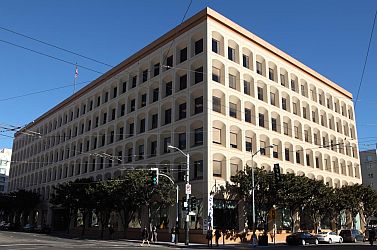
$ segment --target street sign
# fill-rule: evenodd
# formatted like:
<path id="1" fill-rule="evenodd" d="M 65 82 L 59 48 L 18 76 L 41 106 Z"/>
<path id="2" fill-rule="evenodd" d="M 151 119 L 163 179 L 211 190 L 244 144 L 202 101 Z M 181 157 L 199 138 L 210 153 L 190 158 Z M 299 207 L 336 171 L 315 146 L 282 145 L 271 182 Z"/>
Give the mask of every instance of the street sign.
<path id="1" fill-rule="evenodd" d="M 187 194 L 191 195 L 191 184 L 188 184 L 187 182 L 186 187 L 186 194 Z"/>

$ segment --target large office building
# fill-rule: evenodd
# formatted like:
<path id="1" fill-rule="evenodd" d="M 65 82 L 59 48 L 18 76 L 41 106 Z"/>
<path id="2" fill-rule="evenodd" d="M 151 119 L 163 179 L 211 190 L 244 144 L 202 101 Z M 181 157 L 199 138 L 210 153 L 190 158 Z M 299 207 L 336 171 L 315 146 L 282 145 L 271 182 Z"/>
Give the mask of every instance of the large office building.
<path id="1" fill-rule="evenodd" d="M 9 176 L 10 166 L 11 160 L 12 150 L 7 148 L 2 148 L 4 149 L 0 149 L 0 193 L 6 193 L 8 192 Z"/>
<path id="2" fill-rule="evenodd" d="M 161 171 L 170 172 L 180 186 L 180 197 L 184 197 L 185 156 L 178 151 L 169 151 L 168 144 L 174 145 L 190 155 L 190 180 L 192 191 L 202 206 L 189 227 L 201 229 L 208 217 L 208 202 L 210 194 L 239 171 L 252 164 L 251 154 L 261 150 L 253 159 L 254 165 L 270 171 L 275 163 L 279 163 L 282 173 L 293 173 L 322 181 L 332 187 L 361 183 L 355 117 L 351 93 L 215 11 L 206 8 L 133 55 L 41 116 L 17 133 L 14 141 L 10 181 L 10 190 L 25 189 L 39 192 L 46 205 L 39 207 L 38 220 L 54 225 L 53 213 L 47 204 L 53 186 L 79 178 L 90 177 L 97 181 L 118 177 L 124 168 L 141 167 L 159 167 Z M 243 230 L 246 220 L 239 202 L 215 196 L 213 202 L 214 226 Z M 169 227 L 175 220 L 175 207 L 165 212 L 164 222 L 169 221 Z"/>

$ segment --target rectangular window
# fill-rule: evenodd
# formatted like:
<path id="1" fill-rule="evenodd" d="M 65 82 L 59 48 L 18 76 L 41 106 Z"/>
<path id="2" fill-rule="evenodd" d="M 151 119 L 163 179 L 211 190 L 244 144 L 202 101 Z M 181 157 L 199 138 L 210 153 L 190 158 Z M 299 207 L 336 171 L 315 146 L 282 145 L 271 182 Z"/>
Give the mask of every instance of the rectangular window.
<path id="1" fill-rule="evenodd" d="M 116 109 L 115 108 L 113 109 L 112 110 L 111 120 L 114 120 L 116 117 Z"/>
<path id="2" fill-rule="evenodd" d="M 132 99 L 130 102 L 130 112 L 136 111 L 135 110 L 135 102 L 136 104 L 135 99 Z"/>
<path id="3" fill-rule="evenodd" d="M 104 113 L 103 116 L 103 122 L 102 120 L 103 123 L 101 124 L 105 124 L 107 121 L 107 113 Z"/>
<path id="4" fill-rule="evenodd" d="M 109 94 L 108 92 L 105 92 L 104 103 L 108 102 Z"/>
<path id="5" fill-rule="evenodd" d="M 296 91 L 296 84 L 295 80 L 291 80 L 291 89 L 292 91 Z"/>
<path id="6" fill-rule="evenodd" d="M 220 161 L 213 160 L 213 176 L 217 177 L 221 177 L 222 167 L 222 162 Z"/>
<path id="7" fill-rule="evenodd" d="M 155 88 L 154 90 L 153 88 L 152 102 L 154 102 L 158 101 L 159 95 L 159 88 Z"/>
<path id="8" fill-rule="evenodd" d="M 301 162 L 300 156 L 300 152 L 297 151 L 296 154 L 296 163 L 300 164 Z"/>
<path id="9" fill-rule="evenodd" d="M 233 148 L 237 148 L 237 134 L 232 132 L 230 132 L 230 147 Z"/>
<path id="10" fill-rule="evenodd" d="M 148 69 L 147 69 L 143 71 L 142 74 L 142 82 L 146 82 L 148 79 Z"/>
<path id="11" fill-rule="evenodd" d="M 142 107 L 146 106 L 147 100 L 147 95 L 145 94 L 144 93 L 141 97 L 141 107 Z"/>
<path id="12" fill-rule="evenodd" d="M 168 145 L 171 145 L 171 137 L 166 137 L 165 139 L 164 137 L 163 147 L 164 153 L 168 153 L 169 152 Z"/>
<path id="13" fill-rule="evenodd" d="M 152 116 L 152 120 L 151 129 L 157 128 L 158 124 L 158 114 L 153 114 Z"/>
<path id="14" fill-rule="evenodd" d="M 264 120 L 264 114 L 259 113 L 259 126 L 261 127 L 265 127 Z"/>
<path id="15" fill-rule="evenodd" d="M 178 148 L 182 150 L 186 148 L 186 133 L 182 133 L 178 134 Z"/>
<path id="16" fill-rule="evenodd" d="M 182 90 L 187 88 L 187 75 L 182 75 L 184 76 L 180 76 L 180 86 L 179 84 L 180 88 L 178 89 Z"/>
<path id="17" fill-rule="evenodd" d="M 318 98 L 319 104 L 323 105 L 322 104 L 322 95 L 320 94 L 318 94 Z"/>
<path id="18" fill-rule="evenodd" d="M 157 153 L 157 141 L 152 141 L 150 145 L 150 147 L 151 157 L 155 157 Z"/>
<path id="19" fill-rule="evenodd" d="M 252 152 L 252 138 L 250 137 L 246 137 L 245 140 L 246 146 L 245 144 L 246 151 L 251 152 Z"/>
<path id="20" fill-rule="evenodd" d="M 129 124 L 129 137 L 133 136 L 134 134 L 134 123 L 130 123 L 132 124 Z"/>
<path id="21" fill-rule="evenodd" d="M 307 111 L 306 107 L 303 107 L 303 118 L 307 119 Z"/>
<path id="22" fill-rule="evenodd" d="M 203 81 L 203 75 L 204 77 L 203 71 L 203 67 L 198 67 L 200 68 L 195 69 L 194 80 L 194 84 L 195 84 L 199 83 Z"/>
<path id="23" fill-rule="evenodd" d="M 304 96 L 306 96 L 305 85 L 301 85 L 301 94 Z"/>
<path id="24" fill-rule="evenodd" d="M 127 152 L 128 156 L 127 160 L 128 162 L 132 162 L 133 152 L 133 148 L 129 148 Z"/>
<path id="25" fill-rule="evenodd" d="M 202 145 L 203 143 L 203 127 L 199 128 L 194 130 L 194 143 L 195 147 L 197 145 Z"/>
<path id="26" fill-rule="evenodd" d="M 217 97 L 213 96 L 212 99 L 213 100 L 212 105 L 213 111 L 221 113 L 221 99 Z"/>
<path id="27" fill-rule="evenodd" d="M 239 170 L 238 167 L 238 165 L 236 164 L 231 163 L 230 165 L 231 171 L 231 177 L 235 176 Z"/>
<path id="28" fill-rule="evenodd" d="M 213 128 L 213 143 L 217 144 L 221 144 L 221 129 L 214 127 Z"/>
<path id="29" fill-rule="evenodd" d="M 271 68 L 269 68 L 269 79 L 273 81 L 274 81 L 274 70 Z"/>
<path id="30" fill-rule="evenodd" d="M 122 93 L 125 93 L 127 90 L 127 81 L 124 81 L 122 84 Z"/>
<path id="31" fill-rule="evenodd" d="M 297 115 L 298 111 L 297 113 L 297 104 L 293 102 L 292 104 L 293 106 L 293 114 Z"/>
<path id="32" fill-rule="evenodd" d="M 167 70 L 171 68 L 172 66 L 173 68 L 173 55 L 172 55 L 166 58 L 166 65 L 167 67 L 166 68 Z"/>
<path id="33" fill-rule="evenodd" d="M 250 69 L 248 68 L 250 68 L 249 65 L 249 57 L 247 55 L 243 54 L 243 67 Z"/>
<path id="34" fill-rule="evenodd" d="M 195 42 L 195 55 L 199 54 L 199 53 L 203 52 L 203 39 L 201 39 Z"/>
<path id="35" fill-rule="evenodd" d="M 229 105 L 229 116 L 236 118 L 237 118 L 237 105 L 233 103 L 230 102 Z"/>
<path id="36" fill-rule="evenodd" d="M 116 98 L 117 94 L 117 87 L 114 87 L 113 90 L 113 98 Z"/>
<path id="37" fill-rule="evenodd" d="M 234 49 L 230 47 L 228 47 L 228 59 L 232 61 L 235 61 L 235 49 Z"/>
<path id="38" fill-rule="evenodd" d="M 257 73 L 258 74 L 262 75 L 262 63 L 261 63 L 257 61 L 256 63 L 256 67 Z"/>
<path id="39" fill-rule="evenodd" d="M 275 105 L 274 106 L 276 105 L 275 97 L 275 93 L 270 92 L 270 101 L 271 105 Z"/>
<path id="40" fill-rule="evenodd" d="M 133 76 L 132 79 L 132 83 L 131 88 L 135 88 L 137 84 L 137 76 Z"/>
<path id="41" fill-rule="evenodd" d="M 203 96 L 199 97 L 194 99 L 196 100 L 194 101 L 195 105 L 194 110 L 194 114 L 198 114 L 203 112 Z"/>
<path id="42" fill-rule="evenodd" d="M 245 122 L 247 122 L 251 123 L 251 109 L 245 108 Z"/>
<path id="43" fill-rule="evenodd" d="M 212 51 L 219 54 L 220 50 L 218 49 L 220 49 L 219 44 L 220 46 L 220 42 L 214 39 L 212 39 Z"/>
<path id="44" fill-rule="evenodd" d="M 160 71 L 160 63 L 158 63 L 154 65 L 153 68 L 154 76 L 155 76 L 159 75 Z"/>
<path id="45" fill-rule="evenodd" d="M 311 166 L 310 161 L 310 155 L 308 154 L 306 154 L 306 164 L 307 166 Z"/>
<path id="46" fill-rule="evenodd" d="M 171 122 L 171 109 L 167 109 L 166 111 L 165 109 L 165 123 L 163 124 L 170 124 Z"/>
<path id="47" fill-rule="evenodd" d="M 280 77 L 281 85 L 285 87 L 286 85 L 286 80 L 284 75 L 282 74 L 280 74 Z"/>
<path id="48" fill-rule="evenodd" d="M 298 126 L 294 126 L 295 138 L 298 139 L 299 139 L 299 130 Z"/>
<path id="49" fill-rule="evenodd" d="M 315 111 L 312 111 L 312 121 L 315 122 L 316 122 L 316 115 Z"/>
<path id="50" fill-rule="evenodd" d="M 115 135 L 114 131 L 111 131 L 110 134 L 110 138 L 109 142 L 112 143 L 114 142 L 114 133 Z"/>
<path id="51" fill-rule="evenodd" d="M 233 89 L 236 89 L 236 76 L 235 76 L 231 74 L 229 74 L 229 87 Z"/>
<path id="52" fill-rule="evenodd" d="M 183 119 L 186 118 L 186 103 L 183 103 L 179 105 L 179 119 Z"/>
<path id="53" fill-rule="evenodd" d="M 274 145 L 273 148 L 273 158 L 278 158 L 278 146 Z"/>
<path id="54" fill-rule="evenodd" d="M 272 130 L 277 132 L 277 120 L 275 118 L 271 118 L 271 120 Z"/>
<path id="55" fill-rule="evenodd" d="M 251 86 L 250 82 L 249 82 L 245 80 L 244 81 L 244 94 L 251 95 Z"/>
<path id="56" fill-rule="evenodd" d="M 138 158 L 140 160 L 144 158 L 144 145 L 143 144 L 138 146 L 140 147 L 137 149 L 139 149 L 139 153 Z"/>
<path id="57" fill-rule="evenodd" d="M 126 109 L 125 104 L 122 104 L 121 107 L 120 112 L 120 116 L 124 116 L 125 114 L 125 107 Z"/>
<path id="58" fill-rule="evenodd" d="M 97 107 L 100 106 L 101 102 L 101 98 L 99 95 L 97 98 L 97 101 L 96 105 Z M 72 120 L 72 119 L 71 118 L 71 120 Z"/>
<path id="59" fill-rule="evenodd" d="M 290 152 L 289 148 L 285 148 L 285 159 L 286 161 L 290 161 Z"/>
<path id="60" fill-rule="evenodd" d="M 145 132 L 145 119 L 141 119 L 140 122 L 139 133 L 141 133 Z"/>
<path id="61" fill-rule="evenodd" d="M 308 130 L 304 130 L 304 135 L 306 143 L 307 142 L 309 142 L 309 134 Z"/>
<path id="62" fill-rule="evenodd" d="M 120 127 L 119 130 L 118 140 L 123 140 L 123 138 L 124 128 L 122 127 Z"/>
<path id="63" fill-rule="evenodd" d="M 289 128 L 288 127 L 288 123 L 284 122 L 283 123 L 283 127 L 285 136 L 286 135 L 288 135 Z"/>
<path id="64" fill-rule="evenodd" d="M 203 179 L 203 160 L 197 160 L 199 161 L 194 161 L 194 179 Z"/>
<path id="65" fill-rule="evenodd" d="M 180 61 L 181 63 L 187 60 L 187 47 L 186 47 L 180 50 Z"/>
<path id="66" fill-rule="evenodd" d="M 266 155 L 266 142 L 264 141 L 260 141 L 260 155 Z"/>
<path id="67" fill-rule="evenodd" d="M 170 96 L 172 93 L 172 82 L 167 82 L 165 86 L 165 96 Z"/>
<path id="68" fill-rule="evenodd" d="M 215 67 L 212 67 L 212 80 L 216 82 L 219 82 L 220 84 L 220 74 L 221 70 Z"/>
<path id="69" fill-rule="evenodd" d="M 282 109 L 287 111 L 287 99 L 286 98 L 282 98 Z"/>
<path id="70" fill-rule="evenodd" d="M 314 134 L 314 143 L 315 145 L 319 145 L 318 142 L 318 135 L 316 134 Z"/>
<path id="71" fill-rule="evenodd" d="M 258 87 L 257 90 L 258 95 L 258 99 L 263 101 L 264 99 L 263 92 L 263 88 L 262 87 Z"/>

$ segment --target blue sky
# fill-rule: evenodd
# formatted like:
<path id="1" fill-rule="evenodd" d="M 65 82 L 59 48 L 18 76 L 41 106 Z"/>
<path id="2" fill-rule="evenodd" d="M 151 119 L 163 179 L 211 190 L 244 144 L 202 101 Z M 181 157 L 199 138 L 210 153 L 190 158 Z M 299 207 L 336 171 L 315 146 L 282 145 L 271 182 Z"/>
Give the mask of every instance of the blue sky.
<path id="1" fill-rule="evenodd" d="M 261 1 L 247 0 L 217 1 L 193 0 L 187 15 L 189 17 L 208 6 L 279 48 L 349 91 L 356 97 L 373 21 L 374 14 L 377 9 L 377 0 L 352 1 L 348 0 L 277 0 Z M 116 65 L 180 23 L 190 0 L 167 0 L 163 1 L 147 0 L 130 1 L 112 0 L 107 1 L 93 0 L 43 0 L 5 0 L 0 2 L 0 26 L 76 52 L 112 65 Z M 10 45 L 12 43 L 91 68 L 103 73 L 110 68 L 76 56 L 32 41 L 0 29 L 0 125 L 12 125 L 19 126 L 27 124 L 72 94 L 72 87 L 19 98 L 8 99 L 19 95 L 73 84 L 74 66 Z M 377 26 L 375 29 L 367 65 L 356 109 L 356 115 L 360 150 L 374 148 L 377 141 L 377 112 L 375 112 L 377 88 L 375 73 L 377 68 Z M 92 81 L 101 75 L 79 67 L 78 83 Z M 0 147 L 12 147 L 12 138 L 0 136 Z M 1 133 L 10 136 L 11 133 Z"/>

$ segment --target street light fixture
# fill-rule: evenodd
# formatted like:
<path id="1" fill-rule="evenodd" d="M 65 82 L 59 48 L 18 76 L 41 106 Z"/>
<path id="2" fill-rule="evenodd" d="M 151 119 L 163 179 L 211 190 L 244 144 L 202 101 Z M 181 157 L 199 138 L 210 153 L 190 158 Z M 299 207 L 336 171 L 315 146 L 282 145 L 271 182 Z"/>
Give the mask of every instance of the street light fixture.
<path id="1" fill-rule="evenodd" d="M 174 149 L 178 151 L 186 157 L 186 189 L 185 187 L 186 201 L 188 202 L 190 197 L 190 193 L 188 193 L 189 181 L 189 154 L 187 153 L 185 153 L 180 149 L 174 146 L 170 145 L 168 145 L 169 150 L 170 149 Z M 189 206 L 187 206 L 186 214 L 185 227 L 185 245 L 189 245 Z"/>
<path id="2" fill-rule="evenodd" d="M 269 146 L 261 148 L 253 154 L 252 155 L 251 160 L 252 178 L 252 215 L 253 221 L 252 228 L 253 232 L 252 237 L 252 246 L 255 247 L 256 245 L 256 239 L 255 230 L 256 232 L 255 223 L 255 188 L 254 167 L 254 163 L 253 159 L 258 153 L 267 148 L 272 148 L 275 146 L 273 145 L 269 145 Z"/>

